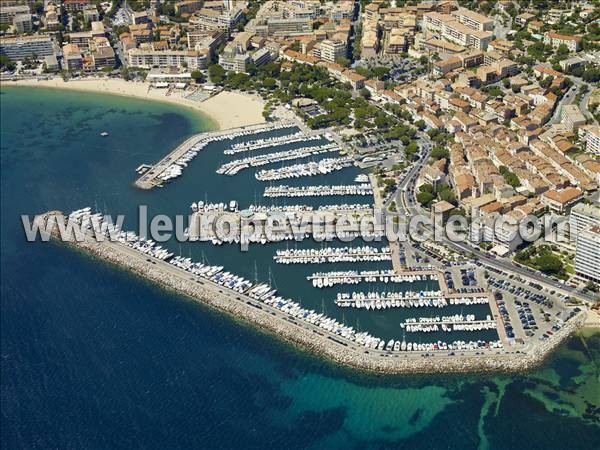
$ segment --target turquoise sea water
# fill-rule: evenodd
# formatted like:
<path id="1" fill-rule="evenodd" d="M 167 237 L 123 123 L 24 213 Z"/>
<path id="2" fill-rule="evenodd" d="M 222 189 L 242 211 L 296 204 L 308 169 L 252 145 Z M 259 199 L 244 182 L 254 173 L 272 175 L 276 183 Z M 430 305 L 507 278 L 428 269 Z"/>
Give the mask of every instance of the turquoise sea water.
<path id="1" fill-rule="evenodd" d="M 174 296 L 130 275 L 56 244 L 26 243 L 18 216 L 53 209 L 69 210 L 88 205 L 133 217 L 138 204 L 147 204 L 151 212 L 187 213 L 189 204 L 196 200 L 255 202 L 263 192 L 257 188 L 241 188 L 250 171 L 233 178 L 221 178 L 201 168 L 226 161 L 221 152 L 206 152 L 193 161 L 184 177 L 165 188 L 145 193 L 131 187 L 138 164 L 154 161 L 187 136 L 210 125 L 190 111 L 168 105 L 100 95 L 8 88 L 0 95 L 1 111 L 1 436 L 3 448 L 367 448 L 599 448 L 600 444 L 600 335 L 572 339 L 541 369 L 527 376 L 495 377 L 376 377 L 352 373 L 305 354 L 187 300 Z M 267 280 L 269 269 L 281 292 L 319 307 L 334 296 L 335 291 L 320 292 L 289 278 L 290 270 L 271 263 L 272 245 L 242 255 L 237 248 L 184 245 L 181 252 L 222 264 L 245 276 Z M 327 182 L 346 182 L 355 176 L 350 170 Z M 322 267 L 298 267 L 298 279 Z M 362 327 L 383 318 L 359 317 Z M 103 129 L 111 131 L 108 138 L 98 136 Z M 317 176 L 311 183 L 324 184 Z M 328 314 L 337 313 L 326 304 Z"/>

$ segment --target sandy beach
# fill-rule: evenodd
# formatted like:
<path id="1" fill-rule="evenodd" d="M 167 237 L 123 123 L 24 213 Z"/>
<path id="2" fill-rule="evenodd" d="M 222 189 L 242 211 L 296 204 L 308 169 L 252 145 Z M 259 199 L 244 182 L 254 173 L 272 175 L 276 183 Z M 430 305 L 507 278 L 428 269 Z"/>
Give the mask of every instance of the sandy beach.
<path id="1" fill-rule="evenodd" d="M 191 108 L 207 116 L 221 129 L 236 128 L 265 122 L 262 114 L 264 105 L 262 100 L 257 97 L 235 92 L 228 92 L 224 91 L 207 100 L 200 102 L 189 100 L 183 97 L 181 92 L 174 92 L 166 96 L 166 89 L 150 89 L 149 83 L 129 82 L 122 79 L 90 78 L 65 82 L 60 78 L 45 80 L 32 79 L 13 81 L 3 81 L 1 86 L 21 86 L 65 89 L 86 92 L 93 92 L 124 96 L 169 103 Z"/>

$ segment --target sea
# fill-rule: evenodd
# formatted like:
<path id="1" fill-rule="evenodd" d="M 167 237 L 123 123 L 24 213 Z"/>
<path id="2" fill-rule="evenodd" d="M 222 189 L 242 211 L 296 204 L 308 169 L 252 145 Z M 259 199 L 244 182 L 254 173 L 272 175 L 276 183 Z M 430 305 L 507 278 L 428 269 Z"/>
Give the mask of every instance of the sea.
<path id="1" fill-rule="evenodd" d="M 226 318 L 202 305 L 166 291 L 135 276 L 56 243 L 26 242 L 21 216 L 57 209 L 67 211 L 88 206 L 105 213 L 126 215 L 125 229 L 136 229 L 138 205 L 147 205 L 150 214 L 189 214 L 192 201 L 225 202 L 236 200 L 243 206 L 267 203 L 261 193 L 268 184 L 257 182 L 251 169 L 232 177 L 214 174 L 215 167 L 229 160 L 219 148 L 208 146 L 188 167 L 181 178 L 159 190 L 141 191 L 133 186 L 139 164 L 155 162 L 190 135 L 215 127 L 211 119 L 182 107 L 115 96 L 46 89 L 3 87 L 0 92 L 1 234 L 1 311 L 0 444 L 2 448 L 119 449 L 147 448 L 350 449 L 424 448 L 431 449 L 595 449 L 600 447 L 600 334 L 584 331 L 568 341 L 539 369 L 524 375 L 374 376 L 346 369 L 299 350 L 251 326 Z M 243 253 L 237 246 L 171 242 L 164 244 L 177 253 L 218 265 L 253 280 L 271 282 L 281 294 L 384 338 L 400 338 L 399 325 L 407 311 L 367 312 L 336 308 L 332 301 L 338 292 L 355 290 L 345 287 L 317 290 L 306 279 L 313 271 L 392 268 L 389 263 L 342 266 L 282 266 L 273 262 L 275 248 L 295 248 L 290 242 L 254 247 Z M 312 177 L 310 184 L 350 184 L 359 170 L 349 169 L 324 177 Z M 434 289 L 434 284 L 424 282 L 398 289 Z M 369 203 L 360 196 L 334 202 Z M 314 206 L 331 203 L 331 199 L 310 199 Z M 339 243 L 306 243 L 320 249 Z M 293 184 L 299 181 L 282 180 L 272 184 Z M 473 310 L 481 319 L 488 311 Z"/>

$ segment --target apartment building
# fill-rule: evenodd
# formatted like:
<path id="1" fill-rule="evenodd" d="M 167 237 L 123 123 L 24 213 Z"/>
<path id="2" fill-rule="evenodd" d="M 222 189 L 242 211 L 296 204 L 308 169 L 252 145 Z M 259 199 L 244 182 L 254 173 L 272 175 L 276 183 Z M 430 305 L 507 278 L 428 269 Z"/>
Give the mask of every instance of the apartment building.
<path id="1" fill-rule="evenodd" d="M 7 6 L 3 5 L 0 9 L 0 24 L 9 25 L 13 24 L 13 20 L 15 16 L 25 14 L 30 14 L 29 6 L 25 5 Z"/>
<path id="2" fill-rule="evenodd" d="M 19 14 L 13 17 L 13 25 L 16 31 L 20 34 L 30 32 L 32 31 L 32 18 L 31 14 L 27 13 L 28 14 Z"/>
<path id="3" fill-rule="evenodd" d="M 451 15 L 457 18 L 460 23 L 472 29 L 482 31 L 494 31 L 494 20 L 491 19 L 485 16 L 467 9 L 465 8 L 459 8 L 451 12 Z"/>
<path id="4" fill-rule="evenodd" d="M 427 36 L 435 37 L 439 37 L 464 47 L 472 47 L 481 50 L 486 50 L 493 37 L 492 33 L 484 29 L 474 28 L 463 23 L 454 16 L 435 12 L 425 13 L 423 20 L 423 27 Z"/>
<path id="5" fill-rule="evenodd" d="M 355 7 L 356 3 L 353 1 L 347 1 L 340 1 L 332 5 L 331 9 L 329 11 L 329 18 L 332 20 L 337 21 L 349 19 L 353 18 L 355 11 Z"/>
<path id="6" fill-rule="evenodd" d="M 580 189 L 573 187 L 570 187 L 560 190 L 550 190 L 543 193 L 540 199 L 542 204 L 559 213 L 563 213 L 571 206 L 580 201 L 583 197 L 583 193 Z"/>
<path id="7" fill-rule="evenodd" d="M 62 2 L 62 6 L 66 11 L 71 12 L 83 11 L 86 7 L 90 5 L 90 0 L 63 0 Z"/>
<path id="8" fill-rule="evenodd" d="M 552 45 L 553 48 L 556 48 L 563 44 L 572 52 L 576 52 L 581 50 L 581 37 L 577 36 L 573 36 L 563 35 L 551 32 L 549 32 L 544 35 L 544 43 L 547 45 Z"/>
<path id="9" fill-rule="evenodd" d="M 580 110 L 578 105 L 564 105 L 561 110 L 561 114 L 562 122 L 568 130 L 575 130 L 582 126 L 586 124 L 586 118 Z"/>
<path id="10" fill-rule="evenodd" d="M 589 229 L 583 231 L 578 235 L 576 243 L 575 268 L 576 275 L 585 279 L 600 282 L 600 226 L 594 226 Z"/>
<path id="11" fill-rule="evenodd" d="M 569 227 L 570 237 L 572 241 L 576 241 L 576 238 L 579 233 L 594 226 L 600 226 L 600 206 L 592 204 L 587 204 L 581 203 L 574 206 L 571 210 L 569 218 Z"/>
<path id="12" fill-rule="evenodd" d="M 210 57 L 213 56 L 217 48 L 227 41 L 228 37 L 228 33 L 224 30 L 218 30 L 210 33 L 199 31 L 188 31 L 187 35 L 188 43 L 188 48 L 195 50 L 208 49 Z"/>
<path id="13" fill-rule="evenodd" d="M 203 31 L 225 30 L 229 31 L 243 18 L 243 11 L 239 8 L 221 11 L 207 8 L 202 8 L 189 18 L 189 24 L 193 26 L 196 30 Z"/>
<path id="14" fill-rule="evenodd" d="M 160 67 L 182 67 L 183 63 L 186 63 L 188 68 L 193 69 L 202 69 L 206 68 L 208 61 L 208 51 L 184 50 L 147 50 L 134 48 L 129 50 L 129 66 L 145 68 Z"/>
<path id="15" fill-rule="evenodd" d="M 69 43 L 64 45 L 62 50 L 63 52 L 63 68 L 70 71 L 75 71 L 83 69 L 83 58 L 82 54 L 78 45 L 73 43 Z"/>
<path id="16" fill-rule="evenodd" d="M 334 40 L 326 39 L 319 43 L 320 49 L 320 58 L 325 61 L 331 62 L 335 62 L 339 58 L 347 56 L 347 46 L 346 42 L 339 40 Z"/>
<path id="17" fill-rule="evenodd" d="M 53 53 L 52 39 L 48 36 L 22 36 L 7 38 L 0 38 L 0 54 L 8 57 L 13 61 L 18 61 L 31 56 L 35 55 L 39 57 L 43 57 L 54 54 Z"/>
<path id="18" fill-rule="evenodd" d="M 185 1 L 181 1 L 174 4 L 175 14 L 190 14 L 195 12 L 201 9 L 203 5 L 203 0 L 189 0 Z"/>
<path id="19" fill-rule="evenodd" d="M 579 127 L 579 137 L 585 142 L 585 146 L 587 151 L 600 156 L 600 126 L 596 125 L 585 125 Z"/>

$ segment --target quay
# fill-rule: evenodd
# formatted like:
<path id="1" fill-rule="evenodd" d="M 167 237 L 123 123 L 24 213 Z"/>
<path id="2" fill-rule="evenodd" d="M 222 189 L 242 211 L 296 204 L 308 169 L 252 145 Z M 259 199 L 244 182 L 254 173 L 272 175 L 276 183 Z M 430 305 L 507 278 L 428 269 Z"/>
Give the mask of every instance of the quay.
<path id="1" fill-rule="evenodd" d="M 383 350 L 381 343 L 378 348 L 368 348 L 313 324 L 299 320 L 282 310 L 256 300 L 249 295 L 232 291 L 223 286 L 182 269 L 166 261 L 142 253 L 119 241 L 97 239 L 91 232 L 85 232 L 83 236 L 60 236 L 57 222 L 66 220 L 61 211 L 52 211 L 35 217 L 35 223 L 43 230 L 49 231 L 52 238 L 136 274 L 169 290 L 214 308 L 234 318 L 256 326 L 259 330 L 276 336 L 336 363 L 354 369 L 383 374 L 418 373 L 440 373 L 504 372 L 508 373 L 527 371 L 539 366 L 557 346 L 585 322 L 585 313 L 581 312 L 567 321 L 562 328 L 545 341 L 532 342 L 524 346 L 516 345 L 509 348 L 461 349 L 457 352 L 448 353 L 446 348 L 431 350 L 420 346 L 416 351 L 394 352 Z"/>
<path id="2" fill-rule="evenodd" d="M 272 123 L 260 124 L 237 128 L 200 133 L 189 138 L 179 145 L 158 162 L 145 171 L 135 182 L 135 186 L 141 189 L 148 190 L 162 185 L 162 181 L 159 177 L 173 164 L 190 150 L 195 145 L 202 141 L 211 141 L 226 138 L 232 135 L 258 133 L 271 130 L 274 126 L 278 128 L 293 127 L 298 126 L 294 123 L 282 122 Z"/>

